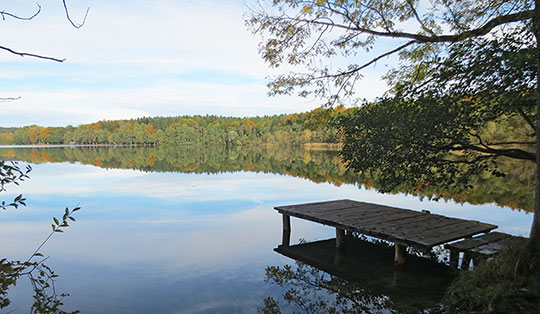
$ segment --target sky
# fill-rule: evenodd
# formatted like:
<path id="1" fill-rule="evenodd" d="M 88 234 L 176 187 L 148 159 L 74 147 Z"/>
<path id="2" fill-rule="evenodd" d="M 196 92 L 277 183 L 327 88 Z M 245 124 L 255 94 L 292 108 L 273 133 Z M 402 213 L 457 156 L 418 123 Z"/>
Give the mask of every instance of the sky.
<path id="1" fill-rule="evenodd" d="M 86 7 L 90 7 L 86 24 L 80 29 L 73 28 L 67 20 L 60 0 L 38 0 L 43 10 L 31 22 L 8 18 L 0 21 L 1 30 L 0 45 L 19 51 L 67 59 L 62 63 L 17 56 L 0 50 L 0 98 L 22 97 L 17 101 L 1 102 L 0 126 L 4 127 L 29 125 L 54 126 L 78 125 L 103 120 L 128 119 L 146 116 L 171 116 L 205 114 L 243 117 L 308 111 L 317 108 L 324 102 L 320 99 L 291 96 L 269 97 L 267 85 L 272 75 L 286 73 L 287 69 L 270 69 L 258 53 L 259 36 L 251 33 L 245 25 L 245 17 L 256 4 L 253 0 L 156 0 L 152 1 L 80 0 L 68 1 L 71 17 L 76 22 L 82 20 Z M 387 87 L 380 78 L 388 69 L 383 63 L 367 69 L 357 91 L 359 97 L 369 100 L 382 95 Z M 37 8 L 35 0 L 0 1 L 0 10 L 24 16 L 32 15 Z"/>

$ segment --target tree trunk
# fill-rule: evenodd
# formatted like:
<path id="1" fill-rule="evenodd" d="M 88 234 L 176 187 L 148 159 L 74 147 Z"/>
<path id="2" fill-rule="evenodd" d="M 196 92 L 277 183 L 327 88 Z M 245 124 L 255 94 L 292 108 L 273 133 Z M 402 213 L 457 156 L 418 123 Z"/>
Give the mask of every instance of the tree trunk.
<path id="1" fill-rule="evenodd" d="M 536 128 L 535 132 L 536 136 L 536 162 L 537 166 L 536 171 L 536 187 L 535 191 L 534 214 L 530 234 L 531 242 L 535 247 L 540 247 L 540 167 L 538 167 L 540 159 L 540 0 L 535 0 L 535 14 L 533 18 L 533 31 L 535 36 L 537 49 L 537 53 L 536 57 L 537 61 L 537 80 L 536 103 L 537 112 L 536 115 Z"/>

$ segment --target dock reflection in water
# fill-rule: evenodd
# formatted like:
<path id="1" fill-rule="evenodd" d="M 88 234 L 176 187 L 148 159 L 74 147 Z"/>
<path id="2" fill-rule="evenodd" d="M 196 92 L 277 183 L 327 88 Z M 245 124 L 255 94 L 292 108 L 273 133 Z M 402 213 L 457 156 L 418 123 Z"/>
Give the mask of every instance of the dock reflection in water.
<path id="1" fill-rule="evenodd" d="M 260 310 L 266 313 L 295 312 L 299 310 L 312 313 L 416 313 L 436 307 L 454 276 L 447 266 L 422 257 L 411 256 L 405 270 L 395 269 L 393 262 L 393 248 L 382 244 L 377 244 L 351 237 L 345 249 L 336 248 L 334 239 L 320 241 L 289 246 L 280 246 L 274 251 L 295 260 L 295 265 L 271 266 L 266 267 L 266 281 L 287 289 L 283 296 L 283 300 L 277 300 L 271 297 L 266 298 Z"/>

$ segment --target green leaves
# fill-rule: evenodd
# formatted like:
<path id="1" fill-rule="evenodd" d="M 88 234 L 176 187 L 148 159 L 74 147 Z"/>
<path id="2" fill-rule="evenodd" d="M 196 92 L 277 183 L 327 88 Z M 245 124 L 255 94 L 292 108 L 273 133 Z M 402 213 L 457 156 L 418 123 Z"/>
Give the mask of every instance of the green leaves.
<path id="1" fill-rule="evenodd" d="M 498 37 L 502 28 L 504 33 L 516 27 L 526 26 L 533 17 L 532 1 L 421 1 L 310 1 L 288 0 L 284 1 L 273 1 L 266 7 L 263 2 L 245 22 L 253 33 L 261 36 L 259 51 L 263 59 L 272 67 L 279 67 L 285 64 L 295 67 L 289 74 L 276 75 L 269 85 L 271 95 L 290 94 L 296 89 L 301 97 L 314 96 L 324 100 L 327 105 L 355 103 L 357 99 L 351 96 L 359 90 L 356 85 L 362 77 L 360 71 L 390 55 L 399 53 L 401 67 L 390 71 L 386 78 L 395 86 L 403 83 L 425 81 L 438 64 L 438 58 L 446 56 L 454 44 L 468 40 L 475 41 L 484 37 Z M 374 55 L 367 52 L 375 49 L 376 41 L 385 38 L 395 40 L 393 48 L 386 39 L 379 53 Z M 346 64 L 343 66 L 332 66 L 336 64 Z M 530 29 L 524 31 L 531 35 Z M 365 58 L 359 55 L 365 53 Z"/>
<path id="2" fill-rule="evenodd" d="M 70 211 L 68 207 L 65 208 L 64 215 L 62 216 L 62 220 L 57 219 L 59 218 L 53 217 L 53 220 L 54 224 L 51 224 L 53 234 L 54 232 L 63 233 L 64 231 L 62 228 L 70 227 L 69 226 L 68 220 L 74 221 L 75 223 L 76 219 L 72 216 L 74 212 L 80 210 L 80 206 L 77 206 Z"/>
<path id="3" fill-rule="evenodd" d="M 13 161 L 6 161 L 0 160 L 0 192 L 6 191 L 5 185 L 12 184 L 19 185 L 19 182 L 23 181 L 28 178 L 28 174 L 31 170 L 31 166 L 28 165 L 23 169 L 20 168 L 17 162 Z M 20 206 L 26 206 L 26 199 L 22 195 L 18 195 L 12 202 L 0 201 L 0 209 L 6 210 L 8 207 L 12 207 L 16 209 Z"/>
<path id="4" fill-rule="evenodd" d="M 58 232 L 64 232 L 63 228 L 69 227 L 67 220 L 76 221 L 72 216 L 74 212 L 81 208 L 78 206 L 71 211 L 67 207 L 61 220 L 53 216 L 52 231 L 25 262 L 17 261 L 9 261 L 5 259 L 0 260 L 0 309 L 8 306 L 11 302 L 7 297 L 8 288 L 12 285 L 16 285 L 17 281 L 23 276 L 27 276 L 31 283 L 34 293 L 34 302 L 31 309 L 31 313 L 47 313 L 70 314 L 78 313 L 78 311 L 72 312 L 61 311 L 62 301 L 69 294 L 62 293 L 58 295 L 55 288 L 55 281 L 58 276 L 53 271 L 51 268 L 44 264 L 45 258 L 39 251 L 51 237 L 54 234 Z M 34 261 L 41 257 L 41 261 Z"/>

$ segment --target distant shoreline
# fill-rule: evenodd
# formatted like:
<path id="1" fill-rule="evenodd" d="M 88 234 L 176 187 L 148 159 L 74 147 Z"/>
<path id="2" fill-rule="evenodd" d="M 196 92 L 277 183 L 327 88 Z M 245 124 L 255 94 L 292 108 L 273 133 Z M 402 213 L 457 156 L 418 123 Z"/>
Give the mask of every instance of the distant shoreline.
<path id="1" fill-rule="evenodd" d="M 0 145 L 0 148 L 44 148 L 67 147 L 145 147 L 141 145 L 132 146 L 134 145 L 129 145 L 109 144 L 33 144 L 29 145 Z"/>
<path id="2" fill-rule="evenodd" d="M 129 144 L 31 144 L 29 145 L 0 145 L 0 149 L 3 148 L 49 148 L 72 147 L 138 147 L 157 147 L 157 145 L 151 145 Z M 305 149 L 312 150 L 338 150 L 341 148 L 341 144 L 331 143 L 305 143 L 302 145 Z M 281 145 L 277 144 L 264 143 L 264 146 L 268 146 Z M 249 144 L 247 145 L 238 145 L 239 147 L 244 146 L 250 146 Z M 192 145 L 198 145 L 197 143 Z"/>

